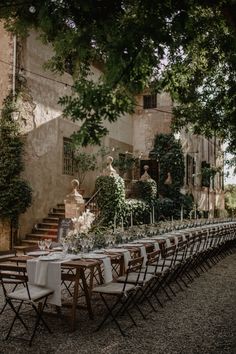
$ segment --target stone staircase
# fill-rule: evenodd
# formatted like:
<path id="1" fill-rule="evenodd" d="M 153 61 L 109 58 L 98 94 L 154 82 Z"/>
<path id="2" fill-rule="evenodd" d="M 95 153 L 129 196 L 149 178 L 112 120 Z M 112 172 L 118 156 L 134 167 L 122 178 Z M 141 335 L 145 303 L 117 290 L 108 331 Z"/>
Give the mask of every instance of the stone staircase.
<path id="1" fill-rule="evenodd" d="M 49 211 L 48 216 L 36 225 L 32 230 L 32 232 L 26 235 L 25 239 L 21 240 L 21 246 L 30 246 L 37 245 L 38 241 L 42 239 L 49 239 L 49 238 L 53 241 L 57 242 L 59 220 L 65 218 L 65 204 L 57 204 L 57 206 Z M 100 190 L 99 190 L 90 198 L 85 199 L 85 209 L 89 209 L 93 213 L 95 214 L 95 219 L 99 219 L 100 210 L 98 209 L 97 202 L 97 197 Z"/>
<path id="2" fill-rule="evenodd" d="M 63 204 L 58 204 L 57 207 L 50 210 L 48 216 L 45 218 L 33 228 L 31 233 L 27 234 L 23 240 L 21 241 L 22 245 L 32 245 L 37 244 L 39 240 L 49 238 L 56 242 L 57 240 L 58 229 L 59 219 L 61 218 L 65 218 L 65 205 Z"/>

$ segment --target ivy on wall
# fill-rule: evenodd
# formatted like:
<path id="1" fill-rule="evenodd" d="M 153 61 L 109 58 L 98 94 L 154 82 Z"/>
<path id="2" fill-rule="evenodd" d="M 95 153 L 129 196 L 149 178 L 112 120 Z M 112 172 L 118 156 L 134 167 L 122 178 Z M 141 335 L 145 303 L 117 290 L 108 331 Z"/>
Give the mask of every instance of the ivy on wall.
<path id="1" fill-rule="evenodd" d="M 186 216 L 192 208 L 192 199 L 188 196 L 183 195 L 180 191 L 184 183 L 185 170 L 184 157 L 182 150 L 181 143 L 176 139 L 172 133 L 170 134 L 159 134 L 155 137 L 153 150 L 149 154 L 150 157 L 158 160 L 159 166 L 159 182 L 157 187 L 158 189 L 159 199 L 156 200 L 156 205 L 160 215 L 164 215 L 166 217 L 172 216 L 176 218 L 180 217 L 181 206 L 183 206 Z"/>
<path id="2" fill-rule="evenodd" d="M 24 168 L 22 159 L 24 143 L 20 134 L 17 122 L 14 120 L 13 115 L 15 107 L 11 95 L 10 95 L 5 99 L 0 118 L 0 194 L 0 218 L 8 218 L 11 222 L 11 226 L 17 226 L 18 218 L 20 214 L 25 212 L 27 208 L 31 205 L 32 195 L 32 191 L 28 183 L 20 176 Z"/>

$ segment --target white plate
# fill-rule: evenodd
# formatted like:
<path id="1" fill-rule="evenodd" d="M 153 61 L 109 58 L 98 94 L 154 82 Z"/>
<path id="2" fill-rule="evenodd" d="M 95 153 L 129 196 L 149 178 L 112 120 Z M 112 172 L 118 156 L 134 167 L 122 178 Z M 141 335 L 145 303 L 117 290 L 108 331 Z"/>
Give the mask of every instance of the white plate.
<path id="1" fill-rule="evenodd" d="M 71 260 L 81 259 L 82 257 L 82 255 L 81 254 L 75 255 L 77 254 L 67 254 L 66 259 Z"/>
<path id="2" fill-rule="evenodd" d="M 45 254 L 45 256 L 49 254 L 49 252 L 47 251 L 31 251 L 33 252 L 28 252 L 27 255 L 32 256 L 44 256 Z"/>
<path id="3" fill-rule="evenodd" d="M 58 251 L 62 251 L 63 249 L 63 248 L 59 246 L 57 247 L 53 247 L 52 250 Z"/>
<path id="4" fill-rule="evenodd" d="M 87 259 L 98 259 L 107 258 L 108 256 L 109 255 L 97 254 L 85 254 L 81 257 Z"/>
<path id="5" fill-rule="evenodd" d="M 51 261 L 60 260 L 64 257 L 62 257 L 62 253 L 51 253 L 51 254 L 44 256 L 39 257 L 40 260 L 43 261 Z"/>

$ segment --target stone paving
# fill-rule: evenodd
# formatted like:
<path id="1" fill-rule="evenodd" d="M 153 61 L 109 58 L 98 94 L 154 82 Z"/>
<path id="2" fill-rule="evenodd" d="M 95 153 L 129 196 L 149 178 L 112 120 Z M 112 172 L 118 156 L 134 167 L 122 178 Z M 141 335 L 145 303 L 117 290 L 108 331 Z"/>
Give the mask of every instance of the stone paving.
<path id="1" fill-rule="evenodd" d="M 178 292 L 177 297 L 170 301 L 166 301 L 163 309 L 159 308 L 157 313 L 151 313 L 147 322 L 136 316 L 139 326 L 128 329 L 128 337 L 122 337 L 114 325 L 110 324 L 104 327 L 98 332 L 94 331 L 104 308 L 99 306 L 100 302 L 95 300 L 95 311 L 96 317 L 95 321 L 90 321 L 83 310 L 79 310 L 78 329 L 70 334 L 65 316 L 59 319 L 52 315 L 47 315 L 47 320 L 53 331 L 52 336 L 43 330 L 38 333 L 30 349 L 28 343 L 18 339 L 3 340 L 5 331 L 9 322 L 10 314 L 7 310 L 0 317 L 0 354 L 25 353 L 72 354 L 76 353 L 87 354 L 128 354 L 132 353 L 180 354 L 213 354 L 236 353 L 236 252 L 221 261 L 194 281 L 189 288 Z M 126 317 L 121 322 L 126 326 Z M 1 292 L 1 302 L 3 297 Z"/>

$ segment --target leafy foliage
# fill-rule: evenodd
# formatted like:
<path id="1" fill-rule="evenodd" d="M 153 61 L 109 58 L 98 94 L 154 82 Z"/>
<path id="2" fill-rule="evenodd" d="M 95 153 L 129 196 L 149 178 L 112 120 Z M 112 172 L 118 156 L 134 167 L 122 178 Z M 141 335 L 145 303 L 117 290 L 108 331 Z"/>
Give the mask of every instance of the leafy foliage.
<path id="1" fill-rule="evenodd" d="M 130 95 L 142 92 L 147 87 L 156 92 L 166 90 L 178 104 L 174 110 L 174 127 L 178 129 L 190 123 L 194 132 L 209 135 L 215 134 L 229 141 L 229 149 L 236 153 L 236 121 L 235 117 L 236 97 L 236 51 L 235 20 L 236 6 L 234 0 L 191 0 L 173 1 L 165 0 L 158 2 L 148 0 L 120 1 L 74 1 L 66 0 L 60 1 L 42 0 L 27 2 L 19 0 L 12 2 L 2 0 L 0 10 L 0 18 L 6 19 L 6 27 L 16 33 L 25 34 L 29 28 L 34 27 L 40 31 L 42 40 L 46 43 L 51 43 L 55 53 L 47 65 L 54 72 L 70 72 L 75 79 L 74 96 L 61 98 L 65 114 L 82 121 L 82 126 L 78 134 L 78 140 L 84 145 L 91 143 L 98 143 L 107 131 L 103 124 L 103 119 L 113 122 L 124 112 L 131 112 L 134 104 Z M 103 69 L 101 77 L 96 84 L 91 82 L 91 62 Z M 29 12 L 30 5 L 35 7 L 35 12 Z M 81 95 L 81 101 L 77 96 Z"/>
<path id="2" fill-rule="evenodd" d="M 151 222 L 150 221 L 150 210 L 151 212 L 150 205 L 144 200 L 132 199 L 128 199 L 125 201 L 125 205 L 123 213 L 124 223 L 125 225 L 130 226 L 131 220 L 131 212 L 132 214 L 133 220 L 133 224 L 136 225 L 142 224 Z"/>
<path id="3" fill-rule="evenodd" d="M 158 159 L 160 166 L 160 173 L 158 187 L 159 198 L 156 202 L 160 215 L 180 217 L 180 213 L 181 205 L 183 205 L 186 213 L 192 208 L 192 202 L 188 196 L 184 196 L 180 191 L 184 184 L 185 167 L 184 162 L 184 158 L 182 150 L 181 143 L 175 139 L 173 134 L 160 134 L 155 137 L 153 150 L 150 153 L 150 157 Z"/>
<path id="4" fill-rule="evenodd" d="M 115 158 L 113 161 L 113 166 L 119 170 L 119 172 L 123 174 L 123 173 L 131 171 L 135 164 L 136 164 L 137 160 L 135 157 L 127 155 L 128 154 L 119 154 L 118 158 Z"/>
<path id="5" fill-rule="evenodd" d="M 117 225 L 121 222 L 121 218 L 123 218 L 124 225 L 130 225 L 130 216 L 132 211 L 133 217 L 133 222 L 136 224 L 147 222 L 150 210 L 149 204 L 144 200 L 129 199 L 125 200 L 125 188 L 123 179 L 121 177 L 117 176 L 112 177 L 108 176 L 100 176 L 96 181 L 96 189 L 101 189 L 98 200 L 98 205 L 101 210 L 104 224 L 112 226 L 115 218 Z"/>
<path id="6" fill-rule="evenodd" d="M 149 205 L 153 205 L 155 203 L 157 196 L 157 184 L 154 180 L 150 179 L 152 180 L 142 181 L 138 181 L 137 183 L 139 198 L 141 198 L 146 201 Z"/>
<path id="7" fill-rule="evenodd" d="M 154 142 L 154 147 L 150 154 L 150 156 L 158 159 L 160 166 L 160 172 L 158 190 L 160 195 L 164 197 L 172 197 L 178 192 L 179 192 L 184 183 L 185 167 L 184 163 L 184 159 L 182 150 L 181 143 L 175 139 L 173 134 L 160 134 L 156 136 Z M 171 178 L 170 184 L 166 184 L 166 183 L 169 173 Z"/>
<path id="8" fill-rule="evenodd" d="M 81 186 L 83 183 L 85 178 L 88 171 L 93 171 L 96 169 L 97 165 L 97 158 L 96 154 L 93 154 L 87 153 L 83 151 L 76 151 L 73 156 L 73 161 L 75 168 L 74 170 L 76 174 L 77 173 L 80 184 Z"/>
<path id="9" fill-rule="evenodd" d="M 99 208 L 101 209 L 105 225 L 106 224 L 112 223 L 116 213 L 118 220 L 120 217 L 124 209 L 125 199 L 125 190 L 124 181 L 121 177 L 117 176 L 101 176 L 97 178 L 95 188 L 101 190 L 98 196 L 98 200 L 97 200 Z"/>
<path id="10" fill-rule="evenodd" d="M 225 203 L 226 209 L 229 213 L 230 216 L 233 215 L 235 216 L 236 210 L 236 185 L 229 185 L 225 186 Z"/>
<path id="11" fill-rule="evenodd" d="M 23 142 L 18 130 L 17 124 L 13 118 L 14 107 L 11 95 L 9 95 L 5 100 L 0 120 L 0 152 L 1 150 L 0 159 L 0 217 L 5 217 L 10 219 L 13 224 L 17 222 L 18 216 L 20 213 L 24 213 L 31 203 L 32 195 L 31 189 L 27 182 L 20 177 L 20 175 L 23 170 L 23 163 L 22 159 L 23 149 Z"/>

